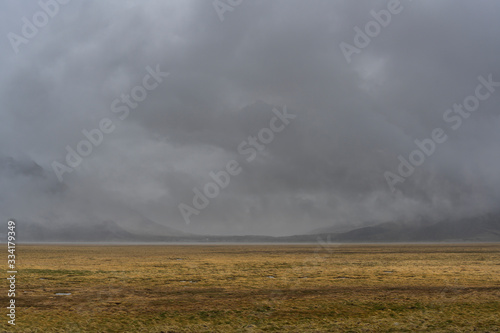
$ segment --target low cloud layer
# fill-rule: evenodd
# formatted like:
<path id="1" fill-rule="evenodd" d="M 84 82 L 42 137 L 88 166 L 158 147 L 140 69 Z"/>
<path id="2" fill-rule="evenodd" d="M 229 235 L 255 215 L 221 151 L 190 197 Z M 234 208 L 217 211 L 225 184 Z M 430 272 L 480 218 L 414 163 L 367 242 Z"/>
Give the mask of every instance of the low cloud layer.
<path id="1" fill-rule="evenodd" d="M 500 42 L 498 38 L 500 5 L 497 1 L 400 1 L 400 11 L 363 47 L 348 59 L 340 46 L 343 42 L 356 47 L 356 31 L 363 31 L 376 13 L 394 6 L 394 1 L 362 2 L 314 0 L 243 1 L 229 10 L 216 9 L 211 1 L 71 1 L 67 3 L 44 0 L 40 1 L 58 4 L 30 37 L 25 39 L 26 26 L 43 9 L 39 3 L 3 2 L 0 6 L 0 68 L 0 209 L 4 220 L 11 217 L 51 225 L 78 225 L 102 220 L 127 221 L 131 210 L 163 225 L 193 233 L 289 235 L 327 226 L 362 225 L 378 221 L 452 218 L 496 211 L 500 197 L 499 111 L 500 87 L 496 87 L 456 129 L 442 117 L 476 90 L 480 76 L 500 83 Z M 448 137 L 405 181 L 396 183 L 392 192 L 385 175 L 388 171 L 398 175 L 399 155 L 407 159 L 417 147 L 414 141 L 430 138 L 435 128 L 441 128 Z M 194 188 L 201 189 L 233 159 L 242 169 L 210 202 L 186 223 L 178 207 L 182 202 L 193 207 Z M 81 132 L 100 128 L 103 118 L 113 126 L 71 172 L 64 172 L 60 182 L 53 161 L 66 165 L 67 145 L 76 151 L 80 141 L 89 139 Z M 297 116 L 281 131 L 273 131 L 273 139 L 250 161 L 237 147 L 269 126 L 276 108 Z M 151 71 L 169 73 L 156 81 Z"/>

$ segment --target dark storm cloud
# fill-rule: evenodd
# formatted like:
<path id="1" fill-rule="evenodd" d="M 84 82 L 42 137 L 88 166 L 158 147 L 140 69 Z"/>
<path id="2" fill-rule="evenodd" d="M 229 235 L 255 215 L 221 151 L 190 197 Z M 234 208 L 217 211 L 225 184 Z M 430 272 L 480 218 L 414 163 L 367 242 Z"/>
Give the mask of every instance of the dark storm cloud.
<path id="1" fill-rule="evenodd" d="M 492 211 L 499 199 L 498 108 L 500 92 L 495 93 L 455 131 L 448 131 L 449 138 L 402 184 L 396 185 L 401 193 L 391 193 L 383 172 L 397 172 L 399 155 L 407 157 L 416 147 L 413 140 L 428 138 L 435 127 L 447 128 L 442 113 L 474 92 L 479 75 L 499 80 L 499 3 L 492 1 L 469 2 L 465 1 L 400 1 L 404 9 L 348 64 L 339 46 L 341 42 L 353 44 L 355 26 L 362 27 L 373 18 L 369 11 L 386 9 L 388 2 L 316 1 L 282 1 L 244 1 L 220 21 L 211 1 L 130 1 L 124 2 L 72 1 L 60 8 L 58 13 L 15 54 L 6 36 L 1 43 L 0 173 L 1 180 L 0 208 L 6 215 L 57 225 L 85 223 L 89 220 L 132 220 L 127 207 L 162 224 L 187 231 L 216 234 L 254 233 L 259 234 L 286 234 L 302 232 L 324 226 L 363 223 L 424 216 L 430 219 Z M 231 159 L 239 160 L 243 171 L 186 226 L 177 206 L 182 202 L 192 205 L 193 187 L 201 188 L 210 179 L 209 172 L 221 170 Z M 53 161 L 64 162 L 67 145 L 75 148 L 84 137 L 81 131 L 97 128 L 101 119 L 110 118 L 117 129 L 103 137 L 102 143 L 72 173 L 65 173 L 61 184 L 50 166 Z M 274 108 L 281 110 L 285 105 L 297 117 L 249 164 L 237 150 L 238 144 L 268 125 Z M 123 120 L 111 110 L 112 102 L 142 82 L 147 68 L 157 66 L 170 74 Z M 30 18 L 40 7 L 11 1 L 2 3 L 0 33 L 21 33 L 23 15 Z"/>

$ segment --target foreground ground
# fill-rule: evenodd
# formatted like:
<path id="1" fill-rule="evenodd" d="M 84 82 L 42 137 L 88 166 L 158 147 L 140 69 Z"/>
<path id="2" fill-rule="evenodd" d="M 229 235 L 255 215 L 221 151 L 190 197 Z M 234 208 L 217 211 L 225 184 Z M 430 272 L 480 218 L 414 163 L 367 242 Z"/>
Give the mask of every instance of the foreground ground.
<path id="1" fill-rule="evenodd" d="M 500 245 L 319 245 L 304 245 L 84 246 L 48 246 L 22 245 L 17 247 L 17 313 L 15 329 L 8 325 L 5 313 L 0 323 L 0 331 L 35 332 L 294 332 L 496 332 L 500 331 Z M 8 305 L 6 289 L 0 298 L 1 304 Z M 72 293 L 60 297 L 55 293 Z"/>

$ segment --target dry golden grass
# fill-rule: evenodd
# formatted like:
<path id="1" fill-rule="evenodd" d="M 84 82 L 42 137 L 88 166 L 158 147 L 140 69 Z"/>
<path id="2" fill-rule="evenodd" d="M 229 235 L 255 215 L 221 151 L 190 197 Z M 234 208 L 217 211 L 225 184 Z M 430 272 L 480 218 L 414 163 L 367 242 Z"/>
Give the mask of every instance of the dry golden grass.
<path id="1" fill-rule="evenodd" d="M 500 330 L 500 245 L 330 245 L 323 247 L 316 245 L 238 245 L 102 246 L 18 245 L 17 316 L 15 330 L 8 324 L 5 314 L 0 326 L 3 331 L 30 332 L 287 332 L 495 332 Z M 4 292 L 0 301 L 6 307 L 9 301 Z M 72 296 L 55 296 L 59 292 L 69 292 Z"/>

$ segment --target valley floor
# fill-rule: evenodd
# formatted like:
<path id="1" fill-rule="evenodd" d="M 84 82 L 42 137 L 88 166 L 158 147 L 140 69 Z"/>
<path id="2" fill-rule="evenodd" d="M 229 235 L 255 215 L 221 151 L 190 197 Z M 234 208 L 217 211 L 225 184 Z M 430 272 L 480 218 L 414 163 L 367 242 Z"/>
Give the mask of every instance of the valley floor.
<path id="1" fill-rule="evenodd" d="M 16 327 L 9 325 L 6 316 L 9 299 L 5 290 L 0 298 L 4 312 L 0 327 L 3 332 L 304 332 L 500 332 L 500 244 L 421 245 L 318 245 L 139 245 L 135 246 L 61 245 L 18 245 L 16 255 L 18 269 L 16 285 Z"/>

